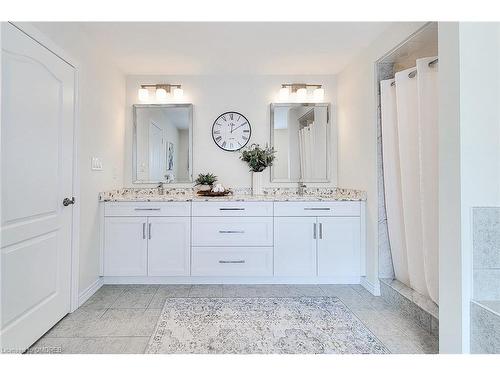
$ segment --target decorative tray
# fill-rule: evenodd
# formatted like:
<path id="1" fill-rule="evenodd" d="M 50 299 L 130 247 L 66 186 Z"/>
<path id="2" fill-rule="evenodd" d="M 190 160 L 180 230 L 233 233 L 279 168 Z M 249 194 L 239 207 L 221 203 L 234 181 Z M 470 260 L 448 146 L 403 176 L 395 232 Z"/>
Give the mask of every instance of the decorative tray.
<path id="1" fill-rule="evenodd" d="M 230 190 L 227 190 L 223 192 L 204 191 L 200 191 L 202 190 L 198 191 L 197 190 L 197 194 L 201 196 L 210 196 L 214 197 L 221 196 L 226 196 L 234 193 Z"/>

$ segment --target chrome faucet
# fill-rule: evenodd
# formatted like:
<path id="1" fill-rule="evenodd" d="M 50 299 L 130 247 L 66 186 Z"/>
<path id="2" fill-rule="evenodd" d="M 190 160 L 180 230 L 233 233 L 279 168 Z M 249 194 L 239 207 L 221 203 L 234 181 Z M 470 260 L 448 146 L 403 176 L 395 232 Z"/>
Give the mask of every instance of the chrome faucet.
<path id="1" fill-rule="evenodd" d="M 158 193 L 159 195 L 163 195 L 165 194 L 164 183 L 165 182 L 160 182 L 158 186 L 157 185 Z"/>
<path id="2" fill-rule="evenodd" d="M 299 181 L 298 183 L 298 187 L 297 191 L 298 195 L 302 196 L 303 194 L 304 196 L 305 190 L 307 187 L 303 182 Z"/>

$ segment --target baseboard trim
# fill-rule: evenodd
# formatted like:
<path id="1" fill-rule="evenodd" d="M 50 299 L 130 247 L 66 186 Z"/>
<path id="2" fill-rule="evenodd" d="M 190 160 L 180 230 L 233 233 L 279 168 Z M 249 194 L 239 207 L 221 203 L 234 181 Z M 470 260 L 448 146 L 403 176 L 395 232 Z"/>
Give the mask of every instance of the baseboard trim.
<path id="1" fill-rule="evenodd" d="M 360 281 L 361 286 L 362 286 L 373 295 L 375 296 L 379 296 L 381 295 L 380 286 L 378 280 L 376 284 L 371 283 L 367 278 L 366 276 L 363 277 L 361 277 L 361 283 Z"/>
<path id="2" fill-rule="evenodd" d="M 91 284 L 88 288 L 81 292 L 79 296 L 79 307 L 81 306 L 94 294 L 104 285 L 104 281 L 102 277 L 99 277 L 99 278 L 95 280 L 95 282 Z"/>
<path id="3" fill-rule="evenodd" d="M 199 277 L 191 276 L 167 277 L 139 276 L 135 277 L 127 276 L 105 276 L 103 279 L 104 284 L 360 284 L 360 277 L 270 277 Z"/>

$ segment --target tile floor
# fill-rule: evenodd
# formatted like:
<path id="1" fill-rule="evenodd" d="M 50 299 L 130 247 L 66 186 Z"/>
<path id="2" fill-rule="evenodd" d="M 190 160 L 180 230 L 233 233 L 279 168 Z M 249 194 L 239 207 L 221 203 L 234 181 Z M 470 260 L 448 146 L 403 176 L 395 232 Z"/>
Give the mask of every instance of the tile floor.
<path id="1" fill-rule="evenodd" d="M 438 340 L 379 297 L 375 297 L 359 285 L 105 285 L 82 306 L 73 313 L 64 318 L 30 348 L 29 352 L 80 353 L 143 353 L 148 341 L 154 330 L 166 297 L 283 297 L 306 296 L 336 296 L 348 306 L 353 312 L 385 345 L 393 353 L 438 353 Z"/>

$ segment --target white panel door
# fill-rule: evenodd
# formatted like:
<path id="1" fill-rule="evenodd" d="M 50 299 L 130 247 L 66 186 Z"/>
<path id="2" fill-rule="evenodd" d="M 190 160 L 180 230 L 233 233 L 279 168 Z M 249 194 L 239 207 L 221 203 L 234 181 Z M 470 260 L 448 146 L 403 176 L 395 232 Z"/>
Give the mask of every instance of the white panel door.
<path id="1" fill-rule="evenodd" d="M 190 276 L 190 217 L 148 217 L 148 276 Z"/>
<path id="2" fill-rule="evenodd" d="M 25 350 L 63 317 L 70 309 L 71 248 L 72 204 L 66 207 L 62 204 L 64 197 L 72 197 L 74 108 L 74 68 L 9 23 L 2 23 L 1 152 L 1 209 L 1 345 L 3 350 Z"/>
<path id="3" fill-rule="evenodd" d="M 361 236 L 360 225 L 360 218 L 350 217 L 322 217 L 318 219 L 318 276 L 331 277 L 360 277 L 360 240 Z"/>
<path id="4" fill-rule="evenodd" d="M 165 157 L 164 146 L 163 132 L 161 128 L 155 123 L 151 120 L 149 127 L 149 181 L 160 181 L 164 180 L 164 161 Z"/>
<path id="5" fill-rule="evenodd" d="M 104 242 L 104 276 L 145 276 L 147 273 L 147 217 L 105 217 Z"/>
<path id="6" fill-rule="evenodd" d="M 274 276 L 316 276 L 316 255 L 317 217 L 279 217 L 274 219 Z"/>

